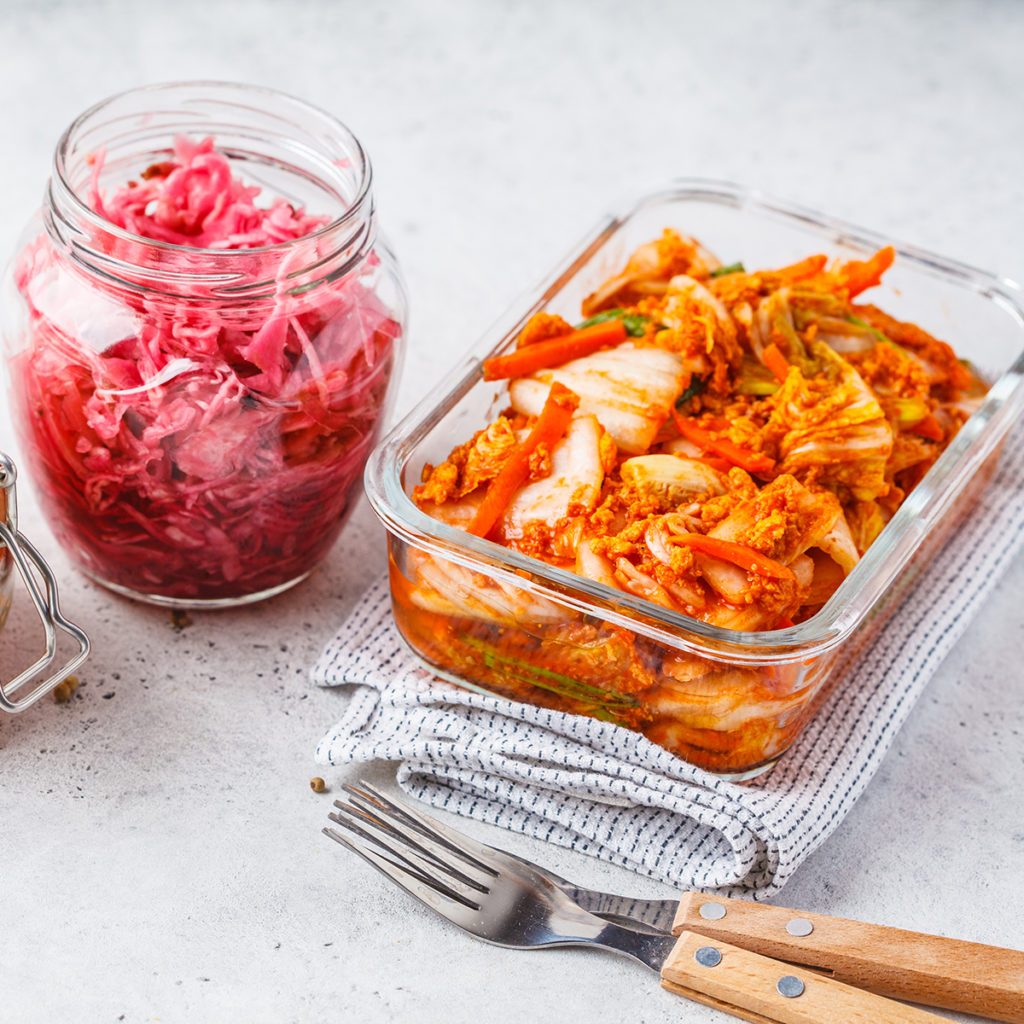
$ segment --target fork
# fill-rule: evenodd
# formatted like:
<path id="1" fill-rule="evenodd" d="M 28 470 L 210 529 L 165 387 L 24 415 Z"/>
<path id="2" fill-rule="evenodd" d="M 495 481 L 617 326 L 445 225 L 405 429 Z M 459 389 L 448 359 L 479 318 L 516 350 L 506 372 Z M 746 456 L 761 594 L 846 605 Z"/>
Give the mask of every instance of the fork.
<path id="1" fill-rule="evenodd" d="M 837 1020 L 878 1024 L 910 1024 L 941 1020 L 932 1014 L 847 985 L 807 969 L 792 966 L 729 943 L 685 930 L 678 937 L 650 929 L 642 931 L 628 925 L 628 914 L 611 921 L 583 908 L 547 873 L 532 863 L 474 841 L 424 814 L 388 798 L 364 783 L 361 787 L 344 786 L 348 801 L 335 801 L 336 812 L 328 817 L 342 829 L 324 828 L 326 835 L 354 852 L 437 913 L 465 931 L 491 944 L 518 949 L 570 946 L 596 946 L 630 958 L 659 973 L 665 988 L 757 1024 L 826 1024 Z"/>
<path id="2" fill-rule="evenodd" d="M 347 785 L 342 787 L 355 805 L 361 807 L 360 813 L 372 815 L 382 823 L 389 820 L 403 824 L 423 836 L 446 840 L 456 848 L 486 858 L 496 855 L 541 872 L 574 902 L 592 914 L 637 930 L 659 934 L 671 934 L 680 904 L 678 900 L 637 898 L 607 893 L 583 887 L 508 851 L 483 844 L 402 802 L 391 800 L 364 782 L 359 788 Z"/>
<path id="3" fill-rule="evenodd" d="M 691 892 L 678 901 L 624 897 L 578 886 L 547 869 L 539 869 L 586 911 L 638 930 L 677 935 L 686 929 L 709 938 L 730 941 L 774 959 L 821 971 L 839 981 L 891 997 L 1018 1024 L 1024 1023 L 1024 952 L 808 912 L 768 904 Z M 524 863 L 532 863 L 505 851 L 498 851 Z M 435 820 L 437 829 L 448 828 Z"/>

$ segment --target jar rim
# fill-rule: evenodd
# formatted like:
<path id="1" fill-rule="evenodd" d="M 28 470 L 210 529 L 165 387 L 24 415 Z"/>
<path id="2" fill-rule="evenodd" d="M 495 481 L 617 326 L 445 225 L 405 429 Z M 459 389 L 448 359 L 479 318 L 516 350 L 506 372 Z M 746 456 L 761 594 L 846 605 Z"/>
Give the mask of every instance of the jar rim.
<path id="1" fill-rule="evenodd" d="M 224 259 L 286 253 L 300 243 L 305 244 L 329 237 L 359 217 L 370 192 L 373 174 L 369 156 L 358 138 L 344 122 L 324 109 L 285 91 L 265 86 L 214 79 L 168 81 L 133 87 L 110 95 L 90 106 L 76 117 L 60 136 L 54 151 L 52 166 L 53 177 L 59 182 L 64 198 L 70 202 L 77 214 L 103 231 L 117 238 L 164 252 Z M 315 116 L 352 146 L 358 162 L 358 178 L 354 194 L 339 215 L 317 229 L 297 238 L 271 244 L 238 249 L 225 249 L 182 245 L 138 234 L 117 225 L 92 208 L 69 179 L 67 157 L 77 134 L 98 114 L 126 97 L 150 94 L 165 94 L 176 89 L 207 89 L 259 95 L 285 101 L 304 113 Z"/>

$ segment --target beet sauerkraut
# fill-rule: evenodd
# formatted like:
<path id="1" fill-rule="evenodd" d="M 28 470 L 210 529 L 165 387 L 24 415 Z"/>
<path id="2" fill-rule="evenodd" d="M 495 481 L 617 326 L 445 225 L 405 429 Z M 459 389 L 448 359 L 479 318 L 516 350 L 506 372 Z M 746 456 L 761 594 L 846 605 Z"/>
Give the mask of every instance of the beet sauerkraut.
<path id="1" fill-rule="evenodd" d="M 339 533 L 382 419 L 402 331 L 400 301 L 387 301 L 381 279 L 394 288 L 394 278 L 372 246 L 336 275 L 322 274 L 309 286 L 302 274 L 309 255 L 281 250 L 324 229 L 330 220 L 277 197 L 259 204 L 261 189 L 244 181 L 212 140 L 177 137 L 169 157 L 105 194 L 100 184 L 103 154 L 96 155 L 86 204 L 116 231 L 106 248 L 123 263 L 154 242 L 175 287 L 139 289 L 81 267 L 45 230 L 33 236 L 14 261 L 13 283 L 22 303 L 10 370 L 24 448 L 50 520 L 75 561 L 98 581 L 138 595 L 173 602 L 229 601 L 264 594 L 302 578 L 320 561 Z M 221 258 L 217 251 L 254 250 L 246 272 L 253 280 L 270 279 L 271 289 L 253 298 L 210 297 L 200 276 L 193 290 L 187 281 L 190 268 L 205 270 Z"/>

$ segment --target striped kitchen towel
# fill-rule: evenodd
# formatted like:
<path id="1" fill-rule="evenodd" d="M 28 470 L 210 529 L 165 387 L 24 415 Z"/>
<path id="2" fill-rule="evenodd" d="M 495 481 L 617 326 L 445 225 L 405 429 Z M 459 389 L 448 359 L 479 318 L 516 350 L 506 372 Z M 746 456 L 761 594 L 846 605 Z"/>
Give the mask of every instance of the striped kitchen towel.
<path id="1" fill-rule="evenodd" d="M 685 763 L 639 735 L 609 723 L 471 693 L 440 680 L 416 661 L 392 625 L 386 581 L 376 584 L 327 647 L 312 673 L 318 685 L 351 685 L 354 693 L 342 719 L 317 747 L 317 761 L 331 765 L 380 759 L 399 760 L 398 784 L 408 793 L 440 807 L 605 859 L 677 886 L 765 899 L 782 887 L 797 867 L 837 827 L 867 785 L 918 696 L 1024 541 L 1024 447 L 1017 437 L 1006 446 L 999 473 L 975 509 L 929 567 L 873 645 L 846 666 L 826 705 L 776 768 L 749 784 L 730 784 Z"/>

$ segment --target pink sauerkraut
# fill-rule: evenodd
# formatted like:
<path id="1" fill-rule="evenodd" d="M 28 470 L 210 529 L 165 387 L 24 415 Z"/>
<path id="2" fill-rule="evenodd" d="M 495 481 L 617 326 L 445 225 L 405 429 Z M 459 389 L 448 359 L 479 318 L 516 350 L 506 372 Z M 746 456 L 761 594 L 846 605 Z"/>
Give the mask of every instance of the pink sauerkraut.
<path id="1" fill-rule="evenodd" d="M 26 305 L 11 372 L 26 454 L 57 532 L 82 567 L 102 581 L 142 594 L 187 600 L 231 599 L 265 591 L 301 577 L 321 560 L 342 527 L 385 407 L 401 326 L 378 293 L 383 268 L 373 251 L 345 275 L 304 290 L 284 286 L 290 258 L 268 253 L 278 284 L 271 299 L 216 301 L 121 288 L 74 268 L 44 233 L 28 244 L 16 261 L 13 280 Z M 105 197 L 98 186 L 98 159 L 89 203 L 105 220 L 139 237 L 193 249 L 255 250 L 303 238 L 328 222 L 279 198 L 258 206 L 259 188 L 241 182 L 212 141 L 177 138 L 172 157 Z"/>

